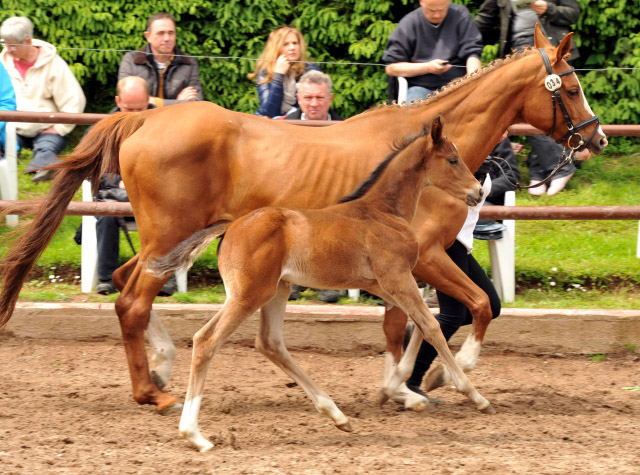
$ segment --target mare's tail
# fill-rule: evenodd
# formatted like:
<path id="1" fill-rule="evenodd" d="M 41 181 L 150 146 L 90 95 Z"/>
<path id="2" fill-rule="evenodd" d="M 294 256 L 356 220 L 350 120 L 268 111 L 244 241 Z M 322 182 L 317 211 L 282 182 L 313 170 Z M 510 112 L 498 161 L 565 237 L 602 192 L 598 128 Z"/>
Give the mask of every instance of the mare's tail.
<path id="1" fill-rule="evenodd" d="M 49 168 L 58 170 L 50 191 L 34 206 L 35 216 L 27 231 L 18 238 L 8 251 L 0 268 L 3 282 L 0 297 L 0 330 L 4 327 L 12 315 L 20 290 L 34 263 L 46 247 L 62 222 L 68 205 L 84 179 L 91 179 L 93 190 L 97 189 L 101 176 L 106 173 L 119 173 L 119 150 L 122 142 L 142 126 L 146 114 L 115 114 L 97 123 L 81 141 L 70 155 Z M 2 214 L 11 214 L 12 209 L 7 209 Z"/>
<path id="2" fill-rule="evenodd" d="M 205 228 L 195 233 L 191 236 L 177 245 L 174 249 L 164 256 L 154 259 L 150 259 L 147 263 L 147 271 L 160 277 L 177 271 L 177 270 L 189 268 L 193 262 L 208 246 L 213 241 L 225 233 L 228 227 L 233 222 L 228 220 L 220 220 Z"/>

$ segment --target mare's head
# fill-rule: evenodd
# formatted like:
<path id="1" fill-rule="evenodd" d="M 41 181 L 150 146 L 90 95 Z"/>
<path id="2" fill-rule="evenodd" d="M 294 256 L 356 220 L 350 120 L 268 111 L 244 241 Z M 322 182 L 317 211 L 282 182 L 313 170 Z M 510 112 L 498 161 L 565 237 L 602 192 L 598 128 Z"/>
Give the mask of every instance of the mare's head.
<path id="1" fill-rule="evenodd" d="M 461 158 L 455 144 L 446 138 L 443 134 L 443 126 L 439 115 L 433 121 L 430 128 L 429 139 L 424 141 L 420 151 L 424 158 L 421 162 L 426 171 L 423 187 L 434 186 L 441 189 L 454 197 L 465 201 L 467 205 L 472 206 L 476 205 L 482 197 L 483 193 L 482 187 Z"/>
<path id="2" fill-rule="evenodd" d="M 528 123 L 542 130 L 555 140 L 569 148 L 579 150 L 587 149 L 594 154 L 600 154 L 608 143 L 599 122 L 588 104 L 576 75 L 565 59 L 570 52 L 573 33 L 567 33 L 556 49 L 551 45 L 536 23 L 535 32 L 535 48 L 539 50 L 536 59 L 539 63 L 539 72 L 525 100 L 523 116 Z"/>

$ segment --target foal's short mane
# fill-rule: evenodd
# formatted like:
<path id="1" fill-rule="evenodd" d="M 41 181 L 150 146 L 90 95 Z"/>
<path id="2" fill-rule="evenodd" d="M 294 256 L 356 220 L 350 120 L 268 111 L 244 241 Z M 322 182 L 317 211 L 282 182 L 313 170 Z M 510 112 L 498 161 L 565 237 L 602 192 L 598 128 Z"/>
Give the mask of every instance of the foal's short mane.
<path id="1" fill-rule="evenodd" d="M 418 139 L 427 135 L 430 133 L 430 126 L 425 125 L 421 132 L 415 135 L 409 135 L 400 140 L 395 141 L 392 146 L 392 151 L 376 168 L 369 176 L 366 180 L 361 183 L 352 193 L 340 199 L 338 202 L 343 203 L 355 200 L 364 196 L 377 181 L 393 158 Z"/>
<path id="2" fill-rule="evenodd" d="M 487 74 L 495 70 L 520 58 L 536 53 L 538 51 L 533 47 L 528 47 L 521 51 L 516 52 L 503 58 L 498 58 L 485 67 L 470 75 L 466 75 L 460 78 L 455 79 L 432 94 L 428 96 L 426 100 L 417 101 L 410 104 L 384 104 L 371 108 L 367 112 L 392 107 L 404 107 L 413 108 L 423 106 L 426 101 L 430 103 L 444 98 L 469 82 L 478 80 Z"/>

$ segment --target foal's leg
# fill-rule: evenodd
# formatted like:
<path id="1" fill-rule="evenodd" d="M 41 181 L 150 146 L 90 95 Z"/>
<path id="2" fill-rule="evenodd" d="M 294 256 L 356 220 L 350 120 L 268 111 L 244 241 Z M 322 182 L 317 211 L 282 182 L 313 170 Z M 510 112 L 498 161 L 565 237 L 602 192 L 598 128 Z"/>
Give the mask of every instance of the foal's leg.
<path id="1" fill-rule="evenodd" d="M 388 276 L 384 277 L 385 281 L 381 281 L 380 285 L 389 292 L 391 299 L 412 318 L 427 341 L 437 350 L 449 372 L 458 391 L 470 398 L 482 412 L 489 413 L 494 412 L 490 404 L 476 389 L 458 365 L 450 350 L 437 321 L 424 302 L 412 276 L 408 274 L 399 277 L 393 281 Z M 379 402 L 383 403 L 391 397 L 397 389 L 397 385 L 391 384 L 382 390 Z M 401 373 L 390 381 L 397 384 L 397 380 L 405 380 L 409 377 L 411 369 L 407 370 L 407 365 L 399 365 L 396 372 Z M 407 351 L 415 361 L 418 347 L 413 337 Z"/>
<path id="2" fill-rule="evenodd" d="M 333 420 L 337 428 L 346 431 L 352 431 L 349 420 L 338 408 L 328 394 L 318 387 L 314 383 L 302 369 L 295 362 L 288 351 L 283 340 L 282 329 L 286 305 L 290 291 L 290 285 L 281 281 L 278 287 L 278 292 L 274 298 L 262 307 L 259 332 L 256 341 L 256 348 L 263 354 L 292 378 L 306 393 L 312 401 L 318 412 L 327 416 Z"/>
<path id="3" fill-rule="evenodd" d="M 213 357 L 227 337 L 249 316 L 258 309 L 253 306 L 244 306 L 231 296 L 225 303 L 222 309 L 202 328 L 194 335 L 191 369 L 186 397 L 179 425 L 179 431 L 181 436 L 202 452 L 209 450 L 213 447 L 212 443 L 201 434 L 198 427 L 198 419 L 201 402 L 204 391 L 204 386 L 207 370 Z"/>
<path id="4" fill-rule="evenodd" d="M 476 367 L 485 333 L 493 317 L 489 299 L 486 293 L 469 278 L 449 257 L 443 249 L 436 252 L 422 253 L 418 263 L 413 271 L 415 276 L 428 282 L 442 292 L 461 302 L 469 309 L 473 316 L 472 326 L 470 332 L 460 350 L 456 355 L 456 359 L 463 371 L 468 372 Z M 427 392 L 447 384 L 452 380 L 447 368 L 440 363 L 427 373 L 423 387 Z"/>

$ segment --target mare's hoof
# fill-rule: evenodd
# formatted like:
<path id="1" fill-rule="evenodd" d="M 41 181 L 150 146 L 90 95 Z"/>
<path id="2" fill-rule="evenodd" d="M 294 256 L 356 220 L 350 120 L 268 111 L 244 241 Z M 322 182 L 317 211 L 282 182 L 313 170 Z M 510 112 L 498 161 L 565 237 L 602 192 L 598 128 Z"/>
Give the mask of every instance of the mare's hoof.
<path id="1" fill-rule="evenodd" d="M 158 411 L 161 415 L 165 415 L 166 416 L 171 415 L 180 414 L 183 408 L 183 403 L 178 401 L 166 407 L 161 409 L 159 407 Z"/>
<path id="2" fill-rule="evenodd" d="M 166 383 L 159 375 L 155 370 L 154 370 L 150 372 L 150 376 L 153 382 L 157 387 L 157 388 L 161 390 L 165 387 Z"/>
<path id="3" fill-rule="evenodd" d="M 347 432 L 352 432 L 353 430 L 353 429 L 349 421 L 345 422 L 347 423 L 339 424 L 337 424 L 336 427 L 341 430 Z"/>
<path id="4" fill-rule="evenodd" d="M 430 412 L 436 412 L 437 408 L 431 402 L 431 398 L 427 401 L 422 400 L 411 404 L 405 403 L 405 410 L 409 410 L 418 413 L 425 411 Z"/>
<path id="5" fill-rule="evenodd" d="M 381 390 L 379 393 L 378 398 L 378 402 L 379 406 L 383 406 L 385 403 L 389 401 L 390 397 L 390 396 L 385 393 L 385 392 Z"/>
<path id="6" fill-rule="evenodd" d="M 481 409 L 481 412 L 485 414 L 489 414 L 492 415 L 496 413 L 495 409 L 493 408 L 491 404 L 488 405 L 488 406 L 483 409 Z"/>

